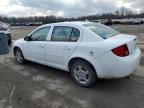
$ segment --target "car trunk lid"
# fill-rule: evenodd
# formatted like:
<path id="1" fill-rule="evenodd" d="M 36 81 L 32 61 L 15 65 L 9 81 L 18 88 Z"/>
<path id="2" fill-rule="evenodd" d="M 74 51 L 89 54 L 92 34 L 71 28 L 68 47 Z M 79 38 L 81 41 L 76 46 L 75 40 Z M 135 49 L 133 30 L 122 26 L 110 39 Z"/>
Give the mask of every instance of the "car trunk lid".
<path id="1" fill-rule="evenodd" d="M 120 46 L 126 44 L 128 48 L 129 52 L 129 54 L 133 53 L 134 49 L 135 51 L 136 45 L 136 36 L 128 35 L 123 34 L 119 34 L 119 35 L 111 37 L 112 38 L 108 38 L 108 40 L 112 40 L 116 42 L 116 43 L 120 43 L 119 47 Z"/>

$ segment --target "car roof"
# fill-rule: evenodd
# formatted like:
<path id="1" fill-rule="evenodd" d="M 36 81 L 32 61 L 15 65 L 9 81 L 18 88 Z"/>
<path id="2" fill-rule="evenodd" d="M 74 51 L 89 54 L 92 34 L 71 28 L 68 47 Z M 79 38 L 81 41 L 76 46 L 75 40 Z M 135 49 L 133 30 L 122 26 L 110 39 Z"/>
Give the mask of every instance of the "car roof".
<path id="1" fill-rule="evenodd" d="M 85 24 L 89 24 L 93 22 L 85 21 L 73 21 L 71 22 L 62 22 L 54 23 L 43 25 L 44 26 L 57 25 L 57 26 L 60 25 L 58 26 L 65 25 L 70 25 L 83 26 Z"/>
<path id="2" fill-rule="evenodd" d="M 74 21 L 72 22 L 63 22 L 60 24 L 71 24 L 78 25 L 82 25 L 91 23 L 92 22 L 84 21 Z"/>

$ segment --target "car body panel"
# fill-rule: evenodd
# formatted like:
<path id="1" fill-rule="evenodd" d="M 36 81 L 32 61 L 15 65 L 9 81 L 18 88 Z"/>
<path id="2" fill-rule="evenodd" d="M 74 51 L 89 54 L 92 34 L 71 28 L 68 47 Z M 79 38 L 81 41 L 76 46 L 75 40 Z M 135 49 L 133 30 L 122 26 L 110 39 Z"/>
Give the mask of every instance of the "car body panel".
<path id="1" fill-rule="evenodd" d="M 130 74 L 135 70 L 138 65 L 140 61 L 140 57 L 141 53 L 139 49 L 140 48 L 137 48 L 135 44 L 136 40 L 136 36 L 121 34 L 104 39 L 87 28 L 83 26 L 82 25 L 90 22 L 62 22 L 64 23 L 49 24 L 39 27 L 31 33 L 30 32 L 29 36 L 34 32 L 42 27 L 52 26 L 48 34 L 47 39 L 46 41 L 42 42 L 30 42 L 24 41 L 24 39 L 19 40 L 14 43 L 13 48 L 15 47 L 19 47 L 22 51 L 26 59 L 39 63 L 50 66 L 67 71 L 69 71 L 69 63 L 72 59 L 77 58 L 81 58 L 89 62 L 93 66 L 96 71 L 98 77 L 101 78 L 118 78 L 126 76 Z M 65 26 L 72 27 L 76 28 L 80 30 L 80 36 L 77 42 L 55 42 L 51 41 L 51 36 L 53 29 L 56 26 Z M 113 49 L 120 46 L 126 44 L 127 44 L 129 51 L 129 56 L 123 57 L 119 57 L 112 53 L 112 49 Z M 31 53 L 30 55 L 28 54 Z"/>
<path id="2" fill-rule="evenodd" d="M 140 57 L 141 53 L 141 52 L 139 48 L 136 48 L 134 52 L 128 56 L 126 57 L 118 57 L 111 52 L 109 52 L 105 54 L 99 58 L 98 58 L 94 60 L 93 60 L 92 64 L 98 64 L 96 63 L 100 64 L 98 66 L 94 65 L 96 70 L 97 69 L 98 69 L 97 74 L 99 78 L 120 78 L 125 77 L 129 75 L 137 69 L 137 67 L 139 64 L 141 56 Z"/>
<path id="3" fill-rule="evenodd" d="M 48 65 L 52 65 L 56 67 L 62 68 L 62 69 L 66 70 L 66 65 L 63 64 L 66 64 L 66 61 L 69 57 L 70 56 L 72 55 L 80 42 L 83 36 L 83 30 L 79 27 L 74 25 L 68 24 L 54 24 L 52 25 L 51 26 L 51 30 L 48 36 L 46 44 L 46 55 L 47 63 Z M 56 26 L 61 26 L 70 27 L 77 28 L 80 32 L 81 33 L 77 42 L 60 42 L 50 41 L 51 39 L 51 35 L 54 28 L 54 27 L 58 27 Z M 57 50 L 54 50 L 55 49 Z"/>
<path id="4" fill-rule="evenodd" d="M 23 52 L 26 58 L 27 59 L 37 62 L 42 63 L 46 63 L 46 58 L 45 60 L 46 57 L 46 53 L 45 52 L 46 48 L 45 50 L 46 46 L 45 48 L 46 42 L 43 42 L 35 41 L 33 42 L 27 42 L 23 43 L 24 45 L 22 49 L 23 49 Z"/>

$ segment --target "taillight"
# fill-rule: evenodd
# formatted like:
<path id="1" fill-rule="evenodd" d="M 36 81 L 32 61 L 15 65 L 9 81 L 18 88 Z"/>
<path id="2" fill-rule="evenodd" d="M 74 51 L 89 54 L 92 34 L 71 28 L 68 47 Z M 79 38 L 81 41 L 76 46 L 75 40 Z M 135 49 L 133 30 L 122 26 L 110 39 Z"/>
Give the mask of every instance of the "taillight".
<path id="1" fill-rule="evenodd" d="M 129 55 L 129 51 L 127 45 L 125 44 L 116 48 L 112 49 L 112 52 L 116 55 L 122 57 L 128 56 Z"/>

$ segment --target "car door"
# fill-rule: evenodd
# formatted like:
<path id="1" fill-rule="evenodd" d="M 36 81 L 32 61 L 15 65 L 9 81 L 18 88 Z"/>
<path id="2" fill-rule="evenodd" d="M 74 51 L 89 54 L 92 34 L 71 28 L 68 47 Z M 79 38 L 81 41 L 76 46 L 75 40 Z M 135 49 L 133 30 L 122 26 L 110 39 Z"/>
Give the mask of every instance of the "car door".
<path id="1" fill-rule="evenodd" d="M 50 41 L 46 43 L 46 52 L 47 64 L 51 66 L 54 66 L 55 67 L 64 69 L 65 68 L 65 64 L 68 57 L 73 53 L 76 48 L 78 44 L 78 40 L 80 35 L 80 30 L 76 28 L 64 26 L 55 26 L 53 29 L 51 36 L 51 40 Z"/>
<path id="2" fill-rule="evenodd" d="M 46 58 L 45 60 L 46 56 L 46 51 L 45 53 L 46 49 L 46 41 L 48 34 L 50 30 L 50 27 L 44 27 L 40 28 L 34 32 L 30 35 L 30 41 L 26 41 L 25 45 L 23 46 L 25 46 L 24 51 L 26 58 L 33 61 L 44 64 L 46 64 Z"/>

